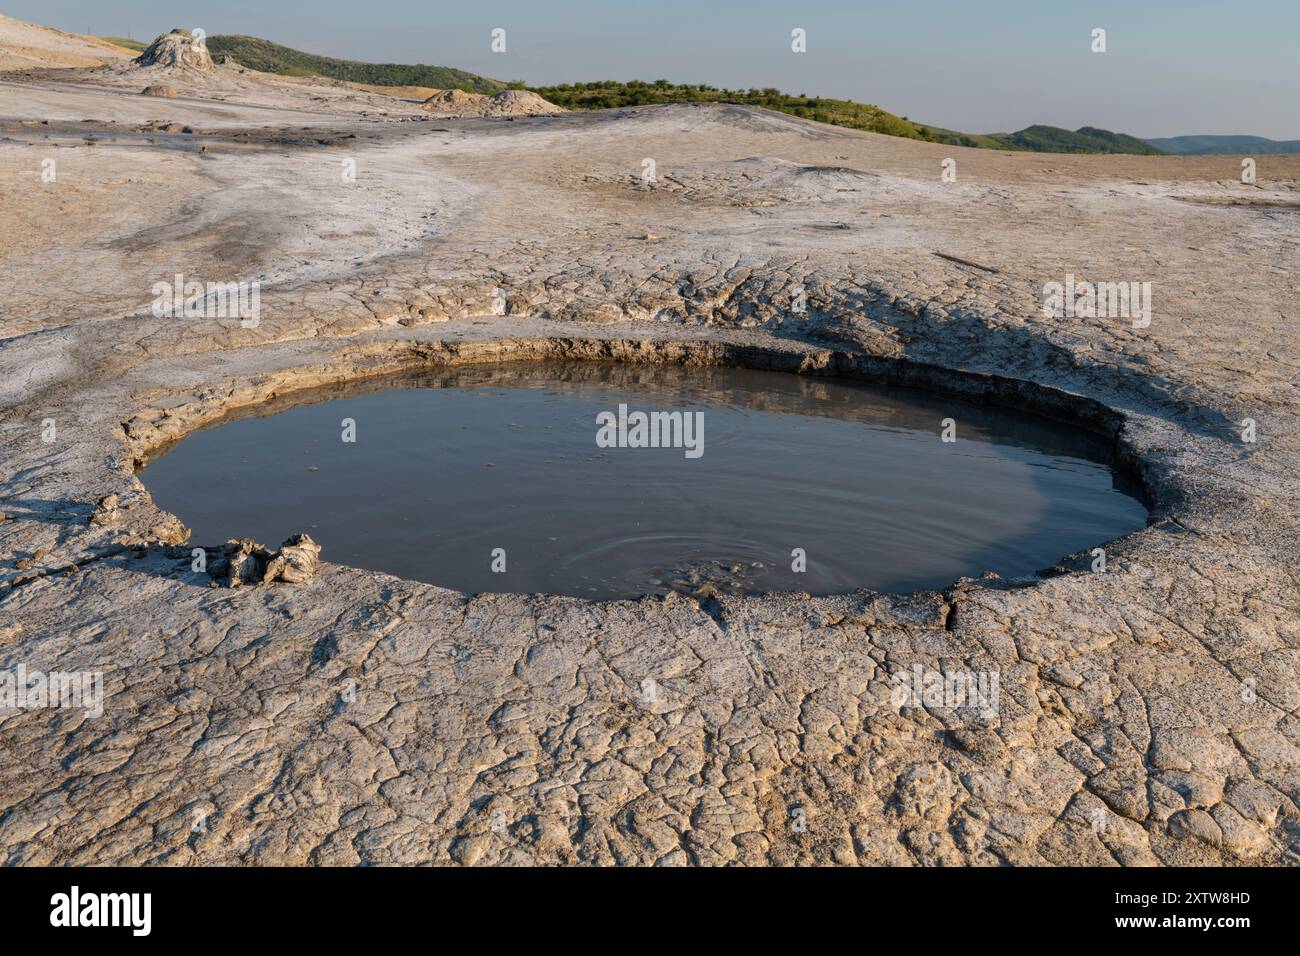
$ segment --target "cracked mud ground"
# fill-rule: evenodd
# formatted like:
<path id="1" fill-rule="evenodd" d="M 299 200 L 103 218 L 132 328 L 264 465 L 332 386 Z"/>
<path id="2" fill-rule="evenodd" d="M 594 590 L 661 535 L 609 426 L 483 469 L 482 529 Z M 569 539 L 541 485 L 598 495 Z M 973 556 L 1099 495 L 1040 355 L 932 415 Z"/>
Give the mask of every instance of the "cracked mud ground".
<path id="1" fill-rule="evenodd" d="M 247 106 L 26 79 L 0 83 L 0 511 L 0 668 L 105 672 L 104 716 L 54 709 L 0 713 L 0 860 L 10 863 L 1179 864 L 1295 864 L 1300 847 L 1300 561 L 1296 555 L 1300 345 L 1297 329 L 1300 157 L 1260 157 L 1257 185 L 1239 183 L 1239 158 L 1088 157 L 967 151 L 827 127 L 744 107 L 669 107 L 531 119 L 409 121 L 414 106 L 366 117 L 303 101 Z M 157 510 L 133 475 L 135 461 L 230 409 L 305 387 L 427 364 L 538 357 L 739 364 L 889 378 L 1050 411 L 1110 433 L 1151 496 L 1151 525 L 1107 546 L 1107 571 L 1094 574 L 1086 553 L 1033 580 L 964 579 L 941 593 L 591 603 L 553 596 L 466 595 L 328 563 L 309 584 L 222 589 L 191 568 L 180 521 Z M 263 278 L 261 323 L 153 318 L 151 286 L 175 273 L 217 281 Z M 1095 281 L 1152 281 L 1154 321 L 1044 317 L 1041 288 L 1070 274 Z M 893 705 L 889 675 L 914 667 L 1001 673 L 999 714 Z M 96 499 L 121 495 L 116 523 L 88 524 Z M 148 120 L 186 123 L 193 133 L 138 132 Z M 940 183 L 940 162 L 957 159 L 958 182 Z M 57 183 L 41 183 L 42 159 L 57 159 Z M 792 312 L 793 286 L 805 286 L 809 311 Z M 1258 442 L 1241 441 L 1242 419 L 1256 420 Z M 491 315 L 494 289 L 505 290 L 506 315 Z M 641 181 L 644 157 L 656 160 L 657 182 Z"/>

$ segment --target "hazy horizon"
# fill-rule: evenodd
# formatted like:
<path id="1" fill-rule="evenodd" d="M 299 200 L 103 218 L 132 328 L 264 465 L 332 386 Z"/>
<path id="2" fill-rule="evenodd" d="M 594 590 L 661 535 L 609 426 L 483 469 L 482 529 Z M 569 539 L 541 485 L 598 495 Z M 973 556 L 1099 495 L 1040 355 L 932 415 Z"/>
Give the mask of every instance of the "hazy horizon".
<path id="1" fill-rule="evenodd" d="M 437 64 L 534 85 L 600 80 L 658 79 L 736 88 L 760 87 L 868 102 L 913 120 L 967 132 L 1007 132 L 1037 123 L 1071 128 L 1096 126 L 1149 139 L 1185 135 L 1257 135 L 1279 140 L 1300 139 L 1300 114 L 1293 99 L 1300 86 L 1300 5 L 1279 0 L 1148 0 L 1141 6 L 1105 0 L 1077 9 L 1022 0 L 990 0 L 980 7 L 945 1 L 920 7 L 910 2 L 781 4 L 768 0 L 708 6 L 668 0 L 645 7 L 613 7 L 577 0 L 543 6 L 512 0 L 467 7 L 398 0 L 376 0 L 363 6 L 334 0 L 271 6 L 239 0 L 221 3 L 120 0 L 109 7 L 93 0 L 65 0 L 56 11 L 38 0 L 13 0 L 0 9 L 6 15 L 74 32 L 148 40 L 176 26 L 201 27 L 209 34 L 250 34 L 312 53 L 376 62 Z M 790 32 L 798 26 L 807 32 L 807 53 L 791 53 Z M 1092 29 L 1106 29 L 1107 53 L 1092 53 Z M 489 49 L 492 29 L 506 29 L 506 53 Z"/>

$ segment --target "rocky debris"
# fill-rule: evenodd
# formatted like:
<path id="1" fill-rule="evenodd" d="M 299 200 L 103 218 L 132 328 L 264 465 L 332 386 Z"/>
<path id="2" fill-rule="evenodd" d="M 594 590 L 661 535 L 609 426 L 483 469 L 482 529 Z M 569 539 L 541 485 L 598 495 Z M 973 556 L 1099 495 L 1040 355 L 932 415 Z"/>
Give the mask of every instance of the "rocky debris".
<path id="1" fill-rule="evenodd" d="M 101 497 L 96 501 L 93 512 L 88 521 L 92 527 L 106 527 L 119 524 L 123 516 L 119 508 L 120 496 L 114 492 Z"/>
<path id="2" fill-rule="evenodd" d="M 154 84 L 144 88 L 141 95 L 154 97 L 173 98 L 177 97 L 177 90 L 172 86 L 165 84 Z"/>
<path id="3" fill-rule="evenodd" d="M 178 122 L 165 121 L 161 122 L 154 121 L 147 125 L 144 130 L 148 131 L 171 134 L 184 133 L 193 133 L 192 127 L 186 125 Z"/>
<path id="4" fill-rule="evenodd" d="M 42 563 L 47 556 L 47 551 L 43 548 L 36 548 L 32 553 L 24 557 L 17 559 L 14 563 L 14 570 L 21 571 L 29 570 L 36 567 Z"/>
<path id="5" fill-rule="evenodd" d="M 211 566 L 209 572 L 215 584 L 223 583 L 230 588 L 282 581 L 286 583 L 303 583 L 314 577 L 318 568 L 320 548 L 306 533 L 298 533 L 286 540 L 277 551 L 269 549 L 250 538 L 232 539 L 219 549 L 217 560 Z"/>
<path id="6" fill-rule="evenodd" d="M 230 539 L 220 550 L 219 559 L 209 567 L 209 573 L 213 579 L 213 583 L 223 583 L 230 588 L 236 588 L 248 584 L 257 584 L 263 580 L 265 569 L 271 555 L 270 551 L 251 538 Z"/>
<path id="7" fill-rule="evenodd" d="M 439 117 L 472 117 L 476 116 L 497 117 L 547 115 L 567 112 L 531 91 L 506 90 L 491 96 L 452 89 L 441 91 L 427 98 L 421 107 Z"/>
<path id="8" fill-rule="evenodd" d="M 281 581 L 288 583 L 303 583 L 313 578 L 318 568 L 320 548 L 307 533 L 299 533 L 292 536 L 283 543 L 280 549 L 267 564 L 264 576 L 264 582 Z"/>
<path id="9" fill-rule="evenodd" d="M 141 68 L 158 67 L 189 72 L 209 73 L 216 69 L 204 41 L 183 28 L 176 28 L 154 40 L 132 63 Z"/>
<path id="10" fill-rule="evenodd" d="M 487 100 L 486 96 L 479 94 L 474 94 L 455 89 L 440 91 L 427 98 L 422 107 L 428 111 L 450 116 L 460 115 L 471 112 L 481 103 Z"/>

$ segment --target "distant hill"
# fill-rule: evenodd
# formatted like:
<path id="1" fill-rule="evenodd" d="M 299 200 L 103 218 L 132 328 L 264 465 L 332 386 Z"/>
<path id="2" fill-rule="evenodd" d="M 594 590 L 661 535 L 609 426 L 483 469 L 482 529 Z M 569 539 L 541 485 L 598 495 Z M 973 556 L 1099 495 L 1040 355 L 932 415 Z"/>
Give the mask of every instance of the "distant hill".
<path id="1" fill-rule="evenodd" d="M 528 88 L 552 103 L 570 109 L 601 109 L 675 103 L 735 103 L 764 107 L 815 121 L 913 139 L 930 139 L 922 126 L 872 105 L 843 100 L 787 94 L 773 88 L 738 90 L 723 89 L 703 84 L 673 84 L 665 80 L 624 82 L 607 80 Z"/>
<path id="2" fill-rule="evenodd" d="M 1188 135 L 1175 137 L 1146 139 L 1146 142 L 1167 153 L 1179 155 L 1238 154 L 1250 153 L 1263 154 L 1293 153 L 1300 152 L 1300 140 L 1278 141 L 1257 136 L 1241 135 Z"/>
<path id="3" fill-rule="evenodd" d="M 1162 151 L 1142 140 L 1132 136 L 1092 127 L 1082 127 L 1074 132 L 1053 126 L 1033 125 L 1015 133 L 1006 134 L 1007 142 L 1013 147 L 1033 151 L 1057 152 L 1132 154 L 1159 155 Z"/>
<path id="4" fill-rule="evenodd" d="M 468 92 L 495 94 L 513 85 L 454 68 L 419 64 L 377 64 L 329 57 L 303 52 L 256 37 L 237 35 L 215 35 L 207 38 L 207 47 L 214 60 L 228 54 L 242 65 L 259 71 L 290 76 L 317 76 L 387 87 L 409 86 L 442 89 L 458 89 Z M 111 43 L 142 51 L 147 44 L 123 38 L 111 38 Z"/>
<path id="5" fill-rule="evenodd" d="M 554 104 L 571 109 L 596 109 L 687 102 L 728 102 L 759 106 L 825 123 L 920 140 L 972 147 L 1025 151 L 1091 153 L 1160 154 L 1160 150 L 1138 138 L 1091 127 L 1073 131 L 1039 124 L 1014 133 L 968 134 L 918 123 L 873 105 L 844 100 L 788 94 L 773 88 L 739 90 L 721 89 L 703 84 L 672 84 L 665 80 L 620 82 L 609 80 L 529 88 Z"/>
<path id="6" fill-rule="evenodd" d="M 1093 127 L 1083 127 L 1075 131 L 1047 125 L 1033 125 L 1014 133 L 968 134 L 932 127 L 926 127 L 936 141 L 966 146 L 1040 152 L 1159 155 L 1164 151 L 1147 141 L 1131 136 Z"/>

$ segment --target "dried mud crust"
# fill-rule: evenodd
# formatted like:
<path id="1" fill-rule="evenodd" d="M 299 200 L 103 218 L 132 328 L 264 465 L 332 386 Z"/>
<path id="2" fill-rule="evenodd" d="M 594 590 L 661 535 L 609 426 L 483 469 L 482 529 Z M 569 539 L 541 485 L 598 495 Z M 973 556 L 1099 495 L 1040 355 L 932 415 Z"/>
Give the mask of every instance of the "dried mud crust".
<path id="1" fill-rule="evenodd" d="M 1300 847 L 1296 518 L 1296 342 L 1283 257 L 1297 238 L 1288 214 L 1171 202 L 1165 193 L 1229 192 L 1186 163 L 1167 187 L 1170 164 L 1132 161 L 1145 186 L 1101 178 L 1090 161 L 957 155 L 979 182 L 945 194 L 928 175 L 934 150 L 747 110 L 671 110 L 466 129 L 447 150 L 407 136 L 367 156 L 394 202 L 413 189 L 437 202 L 449 225 L 405 251 L 396 225 L 382 265 L 353 271 L 334 264 L 265 290 L 259 328 L 96 313 L 52 290 L 61 321 L 33 329 L 29 313 L 6 335 L 0 540 L 8 556 L 42 556 L 22 571 L 0 561 L 0 667 L 105 671 L 105 715 L 24 711 L 0 718 L 0 847 L 7 863 L 651 863 L 1294 864 Z M 1077 555 L 1039 582 L 963 581 L 940 593 L 593 603 L 551 596 L 466 595 L 327 563 L 311 582 L 226 591 L 191 570 L 180 522 L 157 511 L 132 474 L 135 462 L 190 429 L 279 394 L 409 367 L 527 357 L 757 364 L 816 374 L 860 373 L 1040 408 L 1110 432 L 1154 504 L 1151 526 L 1107 547 L 1105 574 Z M 1152 328 L 1038 316 L 1036 286 L 1070 269 L 1104 276 L 1159 259 L 1170 287 Z M 890 676 L 913 669 L 999 673 L 999 713 L 895 705 Z M 670 136 L 692 195 L 622 183 L 617 176 Z M 248 215 L 255 241 L 240 253 L 278 268 L 286 238 L 258 231 L 261 213 L 223 186 L 206 216 Z M 844 174 L 789 176 L 790 163 L 872 170 L 869 202 L 844 192 Z M 1080 214 L 1078 229 L 1047 252 L 1042 240 L 1063 215 Z M 118 494 L 117 524 L 90 525 L 94 501 Z M 1223 249 L 1245 250 L 1236 271 L 1197 273 Z M 1263 440 L 1243 446 L 1236 423 L 1256 417 Z M 794 283 L 806 287 L 809 312 L 791 312 Z M 39 439 L 43 419 L 64 423 L 54 444 Z M 507 315 L 488 316 L 496 288 L 505 290 Z M 1140 229 L 1130 215 L 1155 205 L 1160 216 Z M 133 288 L 102 273 L 116 302 Z M 141 155 L 138 174 L 164 176 Z M 1206 304 L 1231 286 L 1234 302 Z"/>

